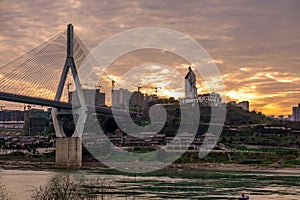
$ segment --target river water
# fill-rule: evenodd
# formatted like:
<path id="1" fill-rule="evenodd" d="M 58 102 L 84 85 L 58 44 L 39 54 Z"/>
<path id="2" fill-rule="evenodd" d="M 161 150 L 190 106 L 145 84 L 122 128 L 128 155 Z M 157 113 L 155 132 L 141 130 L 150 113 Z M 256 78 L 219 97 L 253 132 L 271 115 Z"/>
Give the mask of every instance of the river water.
<path id="1" fill-rule="evenodd" d="M 102 199 L 151 199 L 155 200 L 164 199 L 237 199 L 242 192 L 250 194 L 250 199 L 257 199 L 262 200 L 266 199 L 291 200 L 300 200 L 300 174 L 272 173 L 263 173 L 223 171 L 180 170 L 174 169 L 170 169 L 162 171 L 154 172 L 150 174 L 136 175 L 121 174 L 111 170 L 100 170 L 94 171 L 90 170 L 72 171 L 71 173 L 74 178 L 80 180 L 84 179 L 87 184 L 102 184 L 108 187 L 101 190 L 104 194 Z M 55 170 L 51 171 L 15 170 L 0 170 L 0 179 L 14 199 L 19 200 L 30 199 L 33 191 L 41 185 L 46 184 L 52 176 L 65 174 L 64 172 Z"/>

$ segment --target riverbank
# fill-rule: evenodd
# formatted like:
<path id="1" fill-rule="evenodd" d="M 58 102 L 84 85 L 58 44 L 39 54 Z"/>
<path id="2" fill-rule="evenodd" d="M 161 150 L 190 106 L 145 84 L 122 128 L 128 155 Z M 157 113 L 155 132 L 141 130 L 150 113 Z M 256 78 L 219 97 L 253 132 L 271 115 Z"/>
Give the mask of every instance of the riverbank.
<path id="1" fill-rule="evenodd" d="M 263 172 L 278 173 L 282 173 L 299 174 L 300 172 L 300 166 L 292 166 L 286 167 L 271 165 L 264 165 L 244 164 L 240 164 L 232 163 L 228 164 L 220 163 L 182 163 L 178 164 L 174 163 L 167 167 L 170 168 L 184 169 L 199 170 L 207 170 L 222 171 L 226 171 L 255 172 Z"/>
<path id="2" fill-rule="evenodd" d="M 262 151 L 254 150 L 250 151 L 248 148 L 247 151 L 225 152 L 210 152 L 205 158 L 199 158 L 198 152 L 186 152 L 172 164 L 166 167 L 168 169 L 176 169 L 180 170 L 184 169 L 191 170 L 208 170 L 212 171 L 216 170 L 221 171 L 259 172 L 286 173 L 300 174 L 300 155 L 298 150 L 276 149 L 266 150 Z M 7 169 L 27 169 L 34 170 L 65 169 L 55 165 L 55 154 L 54 152 L 43 155 L 29 155 L 21 153 L 17 153 L 6 155 L 0 155 L 0 168 Z M 104 170 L 108 168 L 99 162 L 89 154 L 84 151 L 82 170 Z M 135 162 L 133 158 L 125 158 L 112 156 L 112 160 L 116 162 L 125 162 L 129 160 Z M 143 157 L 143 161 L 153 162 L 154 157 Z"/>
<path id="3" fill-rule="evenodd" d="M 219 163 L 173 163 L 165 168 L 167 169 L 189 170 L 196 170 L 219 171 L 225 171 L 248 172 L 260 172 L 279 173 L 300 174 L 300 166 L 292 166 L 286 167 L 270 165 L 263 165 L 243 164 L 239 164 L 233 163 L 229 164 Z M 54 169 L 59 170 L 66 169 L 56 165 L 55 162 L 41 162 L 19 161 L 6 161 L 0 160 L 0 169 L 14 169 L 37 170 L 50 170 Z M 106 166 L 98 162 L 84 162 L 82 168 L 79 170 L 103 170 L 108 169 Z"/>

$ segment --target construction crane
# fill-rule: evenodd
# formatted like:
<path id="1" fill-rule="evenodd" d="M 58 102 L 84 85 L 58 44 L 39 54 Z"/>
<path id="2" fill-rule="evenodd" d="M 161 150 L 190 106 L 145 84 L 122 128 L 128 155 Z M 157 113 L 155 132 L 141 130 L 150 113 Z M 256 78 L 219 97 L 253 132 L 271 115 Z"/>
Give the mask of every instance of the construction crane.
<path id="1" fill-rule="evenodd" d="M 111 77 L 103 70 L 103 73 L 107 79 L 111 80 L 112 86 L 112 92 L 114 90 L 115 86 L 115 81 L 112 77 L 111 79 L 112 75 Z"/>
<path id="2" fill-rule="evenodd" d="M 112 84 L 112 91 L 114 91 L 115 83 L 116 82 L 112 79 L 111 78 Z"/>
<path id="3" fill-rule="evenodd" d="M 69 82 L 68 82 L 66 86 L 67 86 L 67 91 L 70 92 L 70 88 L 72 87 L 69 87 L 75 83 Z M 84 83 L 79 85 L 82 87 L 83 86 L 88 86 L 88 84 L 86 83 Z"/>
<path id="4" fill-rule="evenodd" d="M 97 91 L 98 89 L 99 93 L 102 86 L 101 85 L 97 85 L 95 87 Z"/>
<path id="5" fill-rule="evenodd" d="M 95 83 L 95 89 L 99 91 L 99 93 L 102 87 L 101 82 L 100 84 L 100 79 L 96 85 Z"/>
<path id="6" fill-rule="evenodd" d="M 110 81 L 111 79 L 111 91 L 114 91 L 115 87 L 115 84 L 116 82 L 113 78 L 109 77 L 104 71 L 104 73 L 107 79 L 108 78 Z M 98 85 L 97 87 L 99 87 Z M 101 86 L 100 87 L 101 89 Z"/>
<path id="7" fill-rule="evenodd" d="M 155 87 L 153 88 L 156 95 L 157 95 L 158 91 L 158 89 L 163 89 L 160 87 Z"/>
<path id="8" fill-rule="evenodd" d="M 140 92 L 140 90 L 142 87 L 139 83 L 139 85 L 132 84 L 132 85 L 137 87 L 137 91 Z"/>
<path id="9" fill-rule="evenodd" d="M 72 84 L 73 83 L 69 82 L 67 84 L 67 88 L 68 94 L 70 91 L 70 87 Z"/>

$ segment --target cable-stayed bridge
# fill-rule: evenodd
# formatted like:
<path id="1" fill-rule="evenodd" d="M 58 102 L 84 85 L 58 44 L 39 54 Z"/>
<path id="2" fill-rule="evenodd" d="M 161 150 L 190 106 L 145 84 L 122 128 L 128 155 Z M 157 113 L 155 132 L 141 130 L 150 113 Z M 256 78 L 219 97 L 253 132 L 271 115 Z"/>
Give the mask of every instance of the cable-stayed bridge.
<path id="1" fill-rule="evenodd" d="M 17 58 L 4 66 L 0 67 L 0 100 L 38 105 L 62 109 L 71 109 L 72 105 L 68 101 L 68 90 L 64 89 L 66 81 L 73 82 L 72 75 L 66 71 L 66 59 L 68 56 L 73 59 L 75 68 L 78 69 L 89 54 L 88 50 L 76 34 L 75 34 L 69 39 L 73 41 L 68 43 L 68 31 L 60 33 L 42 44 L 23 55 Z M 105 107 L 95 107 L 97 113 L 111 113 L 111 110 Z M 67 49 L 71 42 L 72 43 L 69 47 L 71 51 L 72 55 L 68 55 Z M 64 77 L 64 81 L 60 79 Z M 56 93 L 62 93 L 59 95 Z M 60 98 L 55 98 L 60 96 Z"/>
<path id="2" fill-rule="evenodd" d="M 55 100 L 55 96 L 59 83 L 60 75 L 62 74 L 67 54 L 67 32 L 62 32 L 49 40 L 16 59 L 4 66 L 0 67 L 0 79 L 1 83 L 0 88 L 0 92 L 5 95 L 1 95 L 1 99 L 10 101 L 10 96 L 8 99 L 4 99 L 6 93 L 15 95 L 20 98 L 20 101 L 25 101 L 26 97 L 38 98 L 40 100 Z M 88 52 L 81 42 L 80 44 L 78 37 L 75 34 L 74 41 L 74 49 L 77 49 L 74 54 L 75 65 L 79 67 L 86 56 Z M 62 102 L 67 102 L 67 93 L 62 96 Z M 14 98 L 13 101 L 17 101 Z"/>
<path id="3" fill-rule="evenodd" d="M 35 48 L 4 66 L 0 67 L 0 100 L 30 104 L 52 107 L 52 119 L 57 137 L 56 146 L 56 163 L 70 166 L 81 166 L 81 138 L 84 128 L 87 112 L 93 112 L 107 114 L 111 114 L 112 110 L 109 108 L 90 105 L 86 107 L 85 98 L 83 94 L 77 71 L 89 54 L 88 50 L 79 38 L 74 32 L 73 25 L 69 24 L 66 32 L 62 32 Z M 62 124 L 57 117 L 61 113 L 71 114 L 76 112 L 79 116 L 78 122 L 72 137 L 67 137 L 63 130 Z M 66 88 L 68 81 L 74 82 L 80 105 L 72 105 L 68 100 L 69 91 Z M 113 111 L 122 115 L 123 111 Z"/>

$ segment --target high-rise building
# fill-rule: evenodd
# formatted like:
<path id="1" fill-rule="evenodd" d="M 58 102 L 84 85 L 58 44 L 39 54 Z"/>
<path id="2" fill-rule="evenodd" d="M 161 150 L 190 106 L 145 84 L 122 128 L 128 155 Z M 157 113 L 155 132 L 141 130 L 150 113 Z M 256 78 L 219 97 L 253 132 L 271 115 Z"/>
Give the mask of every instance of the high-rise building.
<path id="1" fill-rule="evenodd" d="M 294 121 L 300 121 L 300 103 L 298 103 L 298 106 L 292 107 L 292 111 L 291 120 Z"/>
<path id="2" fill-rule="evenodd" d="M 1 110 L 0 113 L 0 121 L 23 121 L 24 119 L 24 111 L 18 110 Z"/>
<path id="3" fill-rule="evenodd" d="M 104 106 L 105 104 L 105 93 L 101 93 L 99 89 L 82 89 L 84 97 L 85 97 L 86 105 L 93 106 Z M 76 91 L 71 91 L 69 95 L 69 102 L 76 103 L 74 104 L 78 104 L 80 103 Z"/>
<path id="4" fill-rule="evenodd" d="M 145 94 L 144 99 L 144 108 L 147 109 L 149 108 L 149 103 L 153 102 L 157 102 L 159 98 L 156 94 L 150 94 L 152 95 Z"/>
<path id="5" fill-rule="evenodd" d="M 120 88 L 119 90 L 113 90 L 112 93 L 112 106 L 113 108 L 128 109 L 129 105 L 130 98 L 132 93 L 127 89 Z"/>
<path id="6" fill-rule="evenodd" d="M 292 107 L 292 115 L 291 120 L 294 121 L 299 121 L 298 108 L 299 107 Z"/>
<path id="7" fill-rule="evenodd" d="M 148 95 L 139 91 L 131 92 L 127 89 L 120 88 L 119 90 L 113 90 L 112 93 L 112 107 L 115 108 L 122 109 L 137 108 L 137 107 L 142 110 L 144 109 L 148 109 L 148 104 L 151 102 L 155 102 L 160 98 L 155 94 Z"/>
<path id="8" fill-rule="evenodd" d="M 298 103 L 298 106 L 296 112 L 296 120 L 294 121 L 300 121 L 300 103 Z"/>
<path id="9" fill-rule="evenodd" d="M 300 121 L 300 103 L 298 103 L 298 107 L 293 107 L 292 110 L 292 121 L 298 121 L 296 122 Z"/>
<path id="10" fill-rule="evenodd" d="M 226 104 L 230 107 L 236 107 L 237 104 L 236 101 L 230 101 Z"/>
<path id="11" fill-rule="evenodd" d="M 249 111 L 249 101 L 243 101 L 238 103 L 237 102 L 237 107 L 240 107 L 244 110 Z"/>
<path id="12" fill-rule="evenodd" d="M 34 117 L 29 117 L 27 121 L 25 123 L 25 131 L 27 135 L 38 135 L 40 134 L 49 127 L 49 119 L 45 117 L 41 116 L 32 116 Z"/>
<path id="13" fill-rule="evenodd" d="M 129 107 L 131 108 L 138 107 L 142 109 L 144 108 L 144 94 L 140 92 L 136 91 L 134 92 L 133 92 L 129 101 Z"/>

